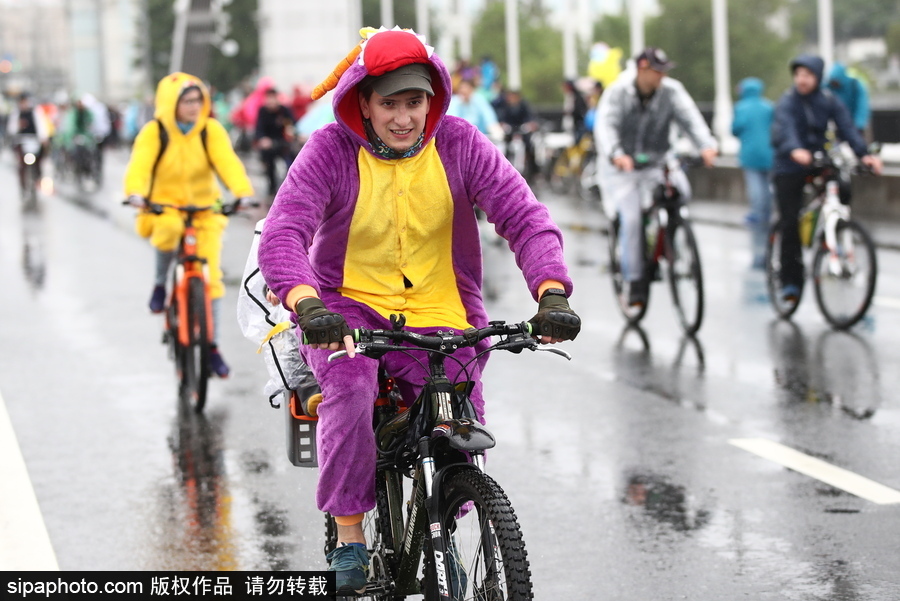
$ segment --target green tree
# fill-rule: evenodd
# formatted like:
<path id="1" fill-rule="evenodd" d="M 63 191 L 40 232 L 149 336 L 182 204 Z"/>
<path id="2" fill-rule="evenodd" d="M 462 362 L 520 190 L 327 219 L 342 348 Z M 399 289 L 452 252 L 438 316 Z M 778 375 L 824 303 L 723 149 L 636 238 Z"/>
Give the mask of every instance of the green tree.
<path id="1" fill-rule="evenodd" d="M 416 3 L 412 1 L 393 2 L 395 25 L 404 28 L 416 30 L 416 12 L 415 7 Z M 381 27 L 381 0 L 363 0 L 362 5 L 362 20 L 363 26 Z"/>
<path id="2" fill-rule="evenodd" d="M 608 14 L 594 23 L 593 39 L 597 41 L 601 41 L 607 44 L 612 48 L 618 47 L 624 49 L 626 56 L 630 48 L 630 27 L 629 18 L 624 9 L 620 14 Z"/>
<path id="3" fill-rule="evenodd" d="M 711 102 L 715 96 L 714 65 L 712 31 L 712 9 L 710 0 L 660 0 L 661 11 L 659 15 L 645 20 L 645 39 L 647 45 L 662 47 L 677 65 L 670 75 L 682 82 L 697 102 Z M 732 85 L 749 76 L 760 77 L 766 84 L 770 97 L 776 97 L 790 85 L 790 75 L 787 69 L 788 62 L 798 47 L 799 37 L 796 33 L 784 39 L 769 26 L 768 19 L 783 5 L 783 0 L 759 0 L 755 2 L 728 3 L 729 50 Z M 605 15 L 595 26 L 595 39 L 626 49 L 626 55 L 631 51 L 628 14 L 622 13 L 615 15 Z"/>
<path id="4" fill-rule="evenodd" d="M 238 42 L 238 54 L 226 58 L 218 47 L 210 47 L 210 60 L 207 78 L 211 84 L 222 90 L 229 90 L 254 73 L 259 64 L 259 33 L 257 19 L 258 0 L 234 0 L 225 7 L 225 11 L 230 17 L 230 33 L 226 36 Z M 171 58 L 175 20 L 173 0 L 145 0 L 146 27 L 143 20 L 139 29 L 146 32 L 146 36 L 139 44 L 141 51 L 141 65 L 148 63 L 151 80 L 153 86 L 169 72 Z"/>
<path id="5" fill-rule="evenodd" d="M 833 2 L 834 40 L 839 43 L 858 37 L 884 37 L 890 25 L 900 20 L 900 4 L 895 0 L 855 0 L 851 2 Z M 817 0 L 797 0 L 790 4 L 793 28 L 801 32 L 806 43 L 816 45 L 818 38 Z"/>
<path id="6" fill-rule="evenodd" d="M 889 25 L 886 35 L 886 43 L 889 56 L 890 55 L 900 55 L 900 21 L 896 21 Z"/>
<path id="7" fill-rule="evenodd" d="M 209 82 L 221 91 L 231 90 L 256 72 L 259 67 L 259 51 L 258 0 L 234 0 L 225 7 L 225 11 L 230 17 L 230 31 L 226 37 L 238 43 L 238 51 L 236 55 L 228 57 L 224 56 L 220 48 L 213 46 L 210 51 L 210 64 L 208 76 Z"/>
<path id="8" fill-rule="evenodd" d="M 519 9 L 519 27 L 522 94 L 532 105 L 556 105 L 562 101 L 561 81 L 563 76 L 562 33 L 550 25 L 547 11 L 539 0 L 527 1 L 522 0 Z M 505 27 L 505 3 L 501 0 L 488 0 L 482 12 L 473 19 L 473 58 L 490 55 L 501 70 L 501 78 L 506 84 L 506 69 L 507 61 Z M 450 66 L 455 61 L 448 57 L 442 57 Z"/>
<path id="9" fill-rule="evenodd" d="M 142 19 L 138 30 L 145 32 L 145 36 L 140 42 L 141 56 L 140 63 L 149 69 L 151 85 L 155 86 L 168 72 L 170 64 L 175 17 L 173 7 L 173 0 L 145 0 L 146 25 Z"/>

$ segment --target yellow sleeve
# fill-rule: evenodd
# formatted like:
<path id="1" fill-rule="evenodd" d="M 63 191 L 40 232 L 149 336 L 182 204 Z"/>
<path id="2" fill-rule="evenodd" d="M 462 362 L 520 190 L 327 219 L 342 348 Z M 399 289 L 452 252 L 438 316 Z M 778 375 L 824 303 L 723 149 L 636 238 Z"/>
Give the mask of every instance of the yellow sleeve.
<path id="1" fill-rule="evenodd" d="M 252 197 L 254 193 L 251 182 L 241 161 L 233 149 L 230 139 L 226 130 L 219 122 L 210 118 L 206 125 L 207 131 L 207 150 L 211 162 L 220 178 L 236 198 Z"/>
<path id="2" fill-rule="evenodd" d="M 143 127 L 135 138 L 130 159 L 127 167 L 124 181 L 125 189 L 125 196 L 138 195 L 147 198 L 150 191 L 150 186 L 153 175 L 153 169 L 159 155 L 160 147 L 159 124 L 156 120 L 152 120 Z"/>

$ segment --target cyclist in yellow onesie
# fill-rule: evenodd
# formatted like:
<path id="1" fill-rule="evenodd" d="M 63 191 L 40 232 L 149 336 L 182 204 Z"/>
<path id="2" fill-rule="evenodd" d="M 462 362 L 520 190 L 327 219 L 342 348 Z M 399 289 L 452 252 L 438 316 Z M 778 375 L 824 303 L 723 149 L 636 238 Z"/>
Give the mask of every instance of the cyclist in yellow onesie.
<path id="1" fill-rule="evenodd" d="M 207 88 L 197 77 L 176 71 L 159 81 L 156 94 L 155 118 L 144 126 L 135 139 L 131 157 L 125 176 L 125 193 L 131 203 L 142 208 L 135 222 L 136 232 L 149 240 L 156 249 L 155 283 L 149 305 L 152 312 L 159 313 L 164 310 L 168 276 L 184 227 L 183 217 L 176 209 L 168 208 L 158 215 L 149 210 L 148 203 L 161 203 L 179 205 L 209 206 L 211 211 L 197 213 L 194 220 L 198 234 L 198 254 L 208 262 L 214 331 L 219 331 L 221 299 L 225 292 L 220 264 L 222 236 L 229 220 L 220 212 L 222 192 L 216 179 L 216 174 L 237 199 L 252 198 L 253 189 L 244 167 L 234 150 L 224 126 L 210 116 L 211 102 Z M 229 370 L 214 340 L 210 360 L 212 370 L 221 377 L 227 377 Z"/>

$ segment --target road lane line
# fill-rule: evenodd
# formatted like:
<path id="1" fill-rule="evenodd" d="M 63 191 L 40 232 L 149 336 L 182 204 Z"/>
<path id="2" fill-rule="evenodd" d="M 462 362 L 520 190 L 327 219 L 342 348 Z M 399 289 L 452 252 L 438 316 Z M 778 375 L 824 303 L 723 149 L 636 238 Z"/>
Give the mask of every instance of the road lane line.
<path id="1" fill-rule="evenodd" d="M 878 306 L 895 309 L 900 309 L 900 299 L 895 298 L 891 297 L 881 296 L 875 296 L 873 300 L 874 304 Z"/>
<path id="2" fill-rule="evenodd" d="M 36 496 L 3 399 L 0 394 L 0 480 L 3 490 L 0 496 L 0 571 L 59 571 L 59 566 L 37 500 Z"/>
<path id="3" fill-rule="evenodd" d="M 770 440 L 759 438 L 731 439 L 729 443 L 771 461 L 877 504 L 900 504 L 900 492 L 864 477 Z"/>

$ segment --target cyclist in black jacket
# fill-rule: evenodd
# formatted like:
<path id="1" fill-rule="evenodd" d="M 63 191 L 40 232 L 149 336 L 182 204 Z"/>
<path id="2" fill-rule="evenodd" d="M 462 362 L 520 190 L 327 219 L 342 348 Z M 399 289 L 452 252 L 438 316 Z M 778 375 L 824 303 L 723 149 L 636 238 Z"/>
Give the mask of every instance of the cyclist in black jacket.
<path id="1" fill-rule="evenodd" d="M 255 138 L 256 144 L 260 151 L 260 157 L 265 167 L 268 184 L 268 194 L 273 197 L 278 189 L 279 183 L 276 177 L 276 162 L 279 157 L 284 160 L 288 169 L 295 158 L 291 143 L 294 136 L 294 124 L 291 110 L 279 102 L 277 89 L 270 88 L 266 91 L 264 103 L 260 108 L 257 116 Z"/>
<path id="2" fill-rule="evenodd" d="M 855 127 L 847 108 L 828 91 L 821 88 L 824 62 L 819 56 L 800 55 L 790 62 L 794 86 L 780 98 L 776 106 L 772 134 L 772 141 L 775 151 L 773 170 L 777 204 L 781 218 L 781 260 L 782 298 L 788 302 L 797 302 L 803 275 L 802 253 L 797 220 L 803 204 L 803 190 L 814 153 L 825 150 L 827 131 L 831 122 L 836 125 L 838 138 L 846 141 L 863 163 L 870 166 L 876 174 L 882 170 L 882 162 L 879 157 L 868 154 L 866 143 Z"/>
<path id="3" fill-rule="evenodd" d="M 41 178 L 41 164 L 49 138 L 49 133 L 47 125 L 47 120 L 40 106 L 32 104 L 30 95 L 26 92 L 22 92 L 19 96 L 16 107 L 9 116 L 7 124 L 7 132 L 10 136 L 12 141 L 12 147 L 17 158 L 17 164 L 20 189 L 25 190 L 25 173 L 24 152 L 21 143 L 17 140 L 17 135 L 36 135 L 42 146 L 36 156 L 36 164 L 39 182 Z"/>

